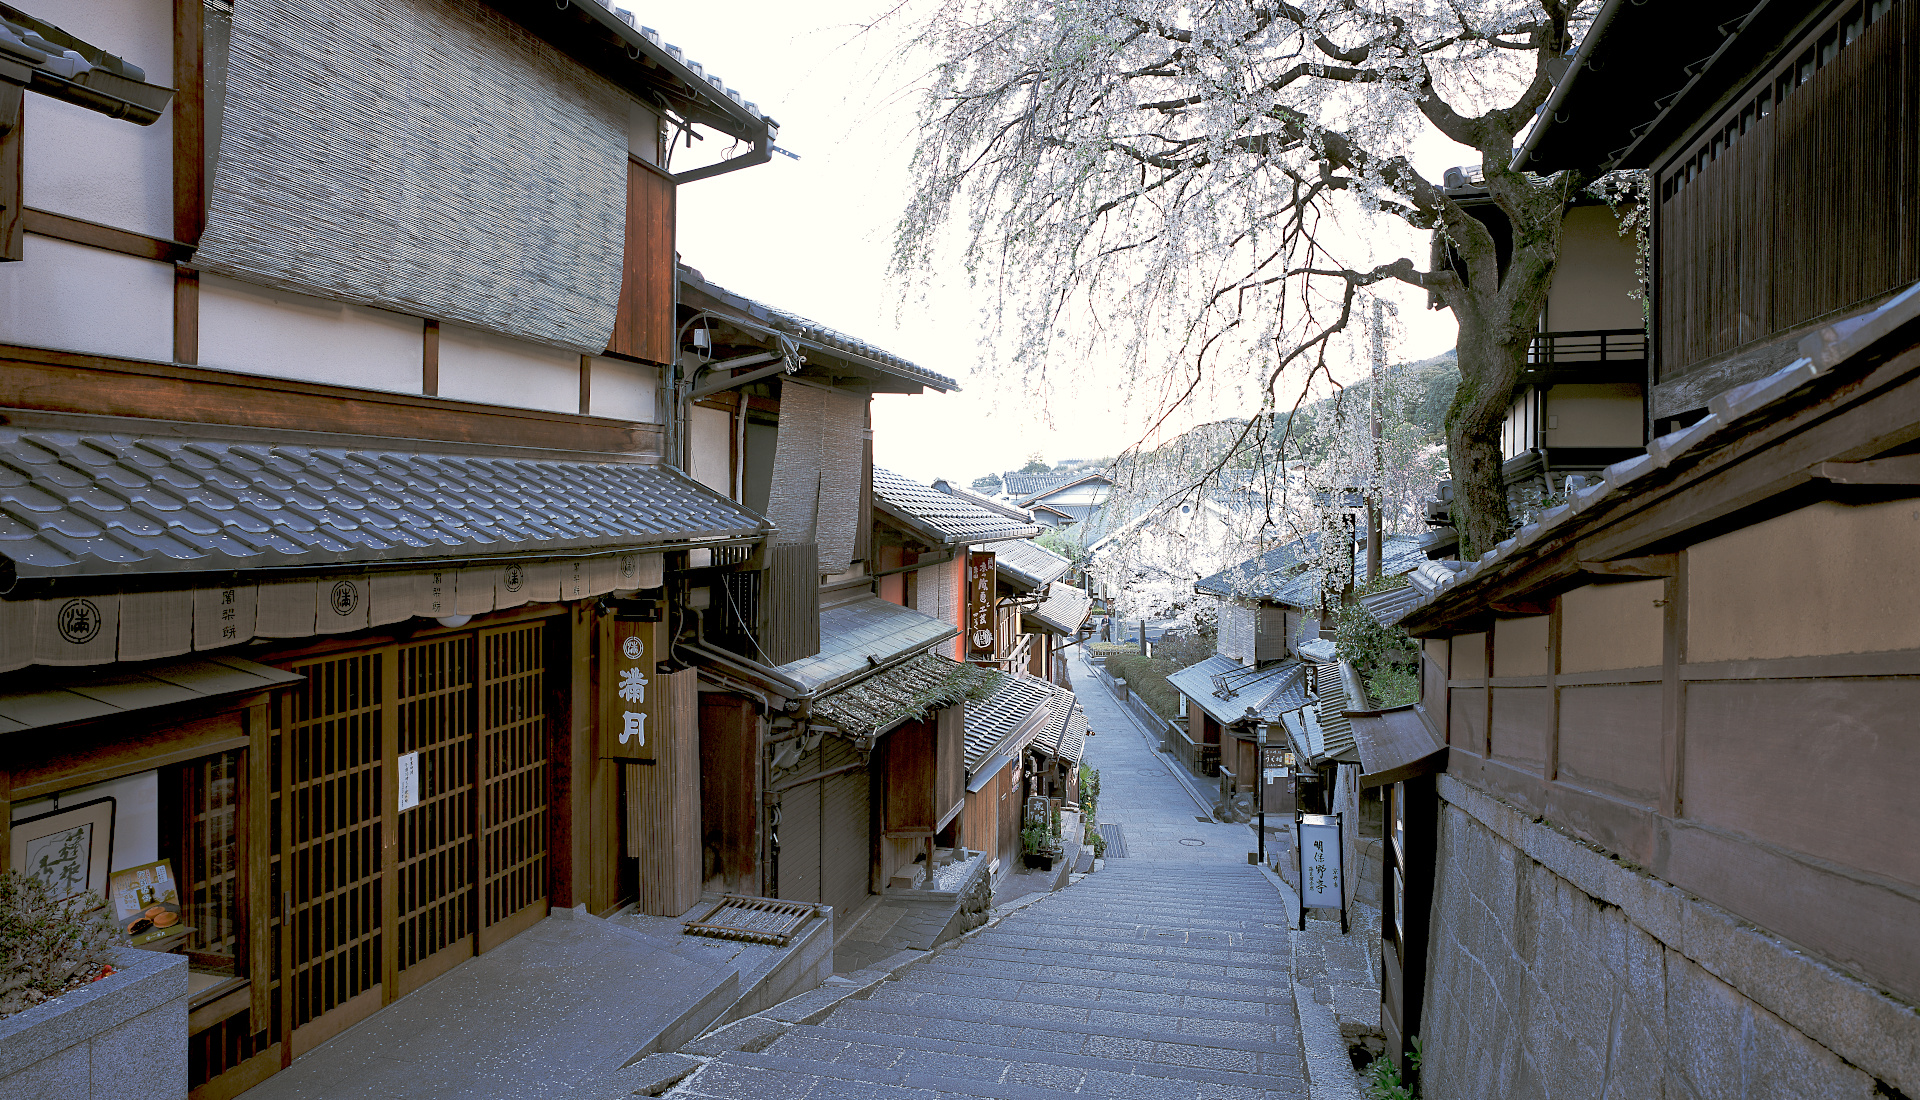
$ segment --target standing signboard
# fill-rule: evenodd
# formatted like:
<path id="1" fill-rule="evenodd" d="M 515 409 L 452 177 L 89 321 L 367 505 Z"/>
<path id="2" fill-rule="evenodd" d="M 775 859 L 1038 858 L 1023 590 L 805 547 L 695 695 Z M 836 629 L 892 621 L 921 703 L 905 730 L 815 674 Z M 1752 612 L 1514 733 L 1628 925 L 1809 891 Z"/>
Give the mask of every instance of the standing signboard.
<path id="1" fill-rule="evenodd" d="M 997 619 L 995 613 L 995 554 L 990 552 L 972 552 L 967 555 L 966 580 L 966 648 L 969 659 L 991 659 L 997 655 Z"/>
<path id="2" fill-rule="evenodd" d="M 653 684 L 656 674 L 656 642 L 659 623 L 615 619 L 610 623 L 610 643 L 602 654 L 599 689 L 601 693 L 601 756 L 632 761 L 654 761 L 657 736 Z"/>
<path id="3" fill-rule="evenodd" d="M 1297 814 L 1295 825 L 1301 908 L 1299 926 L 1304 931 L 1306 908 L 1336 908 L 1340 910 L 1343 935 L 1348 929 L 1343 880 L 1344 864 L 1341 831 L 1341 815 Z"/>

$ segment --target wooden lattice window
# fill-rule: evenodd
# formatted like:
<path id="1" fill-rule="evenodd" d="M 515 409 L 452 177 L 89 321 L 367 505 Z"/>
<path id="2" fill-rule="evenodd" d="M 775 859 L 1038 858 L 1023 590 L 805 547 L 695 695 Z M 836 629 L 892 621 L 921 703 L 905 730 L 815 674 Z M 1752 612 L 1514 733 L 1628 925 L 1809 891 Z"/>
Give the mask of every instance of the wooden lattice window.
<path id="1" fill-rule="evenodd" d="M 547 897 L 548 847 L 544 622 L 535 622 L 480 632 L 478 639 L 480 655 L 479 715 L 482 849 L 481 906 L 482 929 L 492 929 L 528 912 Z"/>

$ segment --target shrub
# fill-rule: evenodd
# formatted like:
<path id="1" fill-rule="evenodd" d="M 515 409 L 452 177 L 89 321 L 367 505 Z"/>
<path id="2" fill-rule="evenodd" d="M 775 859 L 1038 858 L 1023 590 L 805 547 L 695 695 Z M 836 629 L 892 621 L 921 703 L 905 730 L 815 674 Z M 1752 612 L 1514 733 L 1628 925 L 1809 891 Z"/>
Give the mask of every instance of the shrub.
<path id="1" fill-rule="evenodd" d="M 1194 662 L 1181 663 L 1162 657 L 1145 657 L 1137 654 L 1109 657 L 1106 667 L 1109 674 L 1126 680 L 1129 688 L 1152 710 L 1161 717 L 1170 721 L 1178 716 L 1180 693 L 1168 683 L 1167 676 Z"/>
<path id="2" fill-rule="evenodd" d="M 1418 676 L 1411 667 L 1400 665 L 1390 665 L 1366 681 L 1367 691 L 1373 702 L 1383 709 L 1417 703 L 1420 697 L 1420 686 Z"/>
<path id="3" fill-rule="evenodd" d="M 1419 687 L 1415 663 L 1418 645 L 1404 629 L 1383 625 L 1356 602 L 1344 606 L 1339 613 L 1335 639 L 1338 656 L 1352 665 L 1366 686 L 1373 703 L 1382 707 L 1402 705 L 1418 701 Z M 1400 587 L 1408 583 L 1404 576 L 1380 578 L 1362 588 L 1360 594 L 1365 595 Z"/>
<path id="4" fill-rule="evenodd" d="M 111 920 L 99 896 L 87 892 L 65 900 L 54 900 L 43 878 L 18 872 L 0 872 L 0 1017 L 20 1012 L 100 975 L 109 965 L 109 948 L 122 939 L 119 927 Z"/>

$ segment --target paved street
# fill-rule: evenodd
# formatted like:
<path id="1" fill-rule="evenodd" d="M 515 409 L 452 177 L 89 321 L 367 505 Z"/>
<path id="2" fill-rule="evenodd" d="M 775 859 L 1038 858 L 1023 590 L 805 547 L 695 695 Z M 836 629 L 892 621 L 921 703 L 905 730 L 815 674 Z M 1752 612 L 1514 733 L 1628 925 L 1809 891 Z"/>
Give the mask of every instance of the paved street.
<path id="1" fill-rule="evenodd" d="M 844 1002 L 819 1024 L 795 1026 L 760 1052 L 718 1055 L 674 1091 L 674 1097 L 927 1100 L 961 1097 L 1043 1100 L 1052 1097 L 1177 1098 L 1181 1100 L 1277 1100 L 1309 1097 L 1291 976 L 1285 904 L 1268 879 L 1246 862 L 1249 829 L 1195 820 L 1203 813 L 1083 664 L 1076 664 L 1076 687 L 1097 736 L 1088 741 L 1088 761 L 1103 772 L 1101 820 L 1120 824 L 1127 856 L 1112 850 L 1102 872 L 1008 914 L 995 926 L 900 972 L 865 999 Z"/>

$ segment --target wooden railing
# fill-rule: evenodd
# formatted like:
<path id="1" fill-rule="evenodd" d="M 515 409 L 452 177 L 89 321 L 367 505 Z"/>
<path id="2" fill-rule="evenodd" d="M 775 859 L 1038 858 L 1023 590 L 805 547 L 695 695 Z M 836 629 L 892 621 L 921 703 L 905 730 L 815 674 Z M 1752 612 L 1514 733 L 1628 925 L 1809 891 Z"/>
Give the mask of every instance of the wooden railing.
<path id="1" fill-rule="evenodd" d="M 1593 363 L 1614 363 L 1641 362 L 1645 360 L 1647 343 L 1644 331 L 1638 327 L 1617 329 L 1579 330 L 1540 333 L 1533 337 L 1528 350 L 1528 367 L 1536 369 L 1549 369 L 1557 365 L 1583 365 Z"/>

